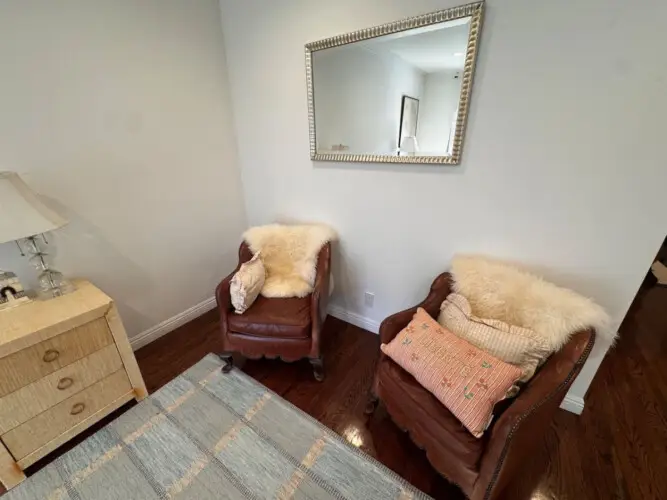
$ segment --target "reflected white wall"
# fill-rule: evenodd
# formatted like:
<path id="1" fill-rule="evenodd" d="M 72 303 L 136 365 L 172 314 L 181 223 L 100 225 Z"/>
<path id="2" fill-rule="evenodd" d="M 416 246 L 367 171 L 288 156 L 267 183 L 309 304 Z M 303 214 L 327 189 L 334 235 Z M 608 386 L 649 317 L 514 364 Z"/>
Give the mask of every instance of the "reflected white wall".
<path id="1" fill-rule="evenodd" d="M 350 148 L 345 152 L 363 154 L 391 154 L 397 151 L 402 95 L 408 95 L 422 100 L 424 85 L 424 73 L 399 58 L 386 53 L 379 54 L 359 46 L 347 46 L 315 52 L 313 56 L 313 67 L 318 152 L 330 152 L 335 145 L 343 145 Z"/>
<path id="2" fill-rule="evenodd" d="M 424 93 L 420 108 L 417 133 L 421 154 L 443 155 L 447 149 L 450 133 L 458 105 L 461 85 L 461 78 L 455 78 L 458 72 L 454 71 L 427 74 L 425 78 Z"/>

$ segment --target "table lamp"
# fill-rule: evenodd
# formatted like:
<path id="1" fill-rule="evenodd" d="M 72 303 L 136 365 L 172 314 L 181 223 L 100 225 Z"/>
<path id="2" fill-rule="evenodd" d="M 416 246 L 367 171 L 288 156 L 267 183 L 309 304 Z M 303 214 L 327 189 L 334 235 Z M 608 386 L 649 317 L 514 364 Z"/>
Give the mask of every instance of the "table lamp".
<path id="1" fill-rule="evenodd" d="M 41 249 L 39 240 L 48 243 L 43 234 L 68 224 L 66 220 L 42 203 L 36 194 L 15 172 L 0 172 L 0 244 L 15 241 L 22 255 L 26 252 L 30 255 L 30 262 L 40 271 L 38 295 L 42 298 L 51 298 L 73 291 L 73 285 L 65 279 L 61 273 L 49 267 L 48 254 Z M 14 273 L 0 270 L 0 308 L 12 306 L 29 300 Z"/>

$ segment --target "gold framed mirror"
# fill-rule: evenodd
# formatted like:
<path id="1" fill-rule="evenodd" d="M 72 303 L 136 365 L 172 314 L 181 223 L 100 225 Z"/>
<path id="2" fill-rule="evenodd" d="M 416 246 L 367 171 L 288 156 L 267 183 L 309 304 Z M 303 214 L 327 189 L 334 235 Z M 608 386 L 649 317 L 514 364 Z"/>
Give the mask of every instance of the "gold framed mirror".
<path id="1" fill-rule="evenodd" d="M 435 12 L 345 34 L 307 44 L 305 50 L 311 160 L 318 161 L 435 164 L 458 165 L 461 159 L 484 7 L 483 1 Z"/>

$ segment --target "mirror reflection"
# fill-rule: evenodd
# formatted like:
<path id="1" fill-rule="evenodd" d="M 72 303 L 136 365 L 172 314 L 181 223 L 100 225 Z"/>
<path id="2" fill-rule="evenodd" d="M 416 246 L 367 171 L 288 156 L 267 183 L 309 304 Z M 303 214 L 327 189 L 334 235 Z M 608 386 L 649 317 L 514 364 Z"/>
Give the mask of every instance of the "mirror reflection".
<path id="1" fill-rule="evenodd" d="M 471 16 L 313 52 L 312 57 L 316 144 L 317 154 L 343 154 L 397 156 L 451 156 L 461 98 L 461 84 L 468 44 Z"/>

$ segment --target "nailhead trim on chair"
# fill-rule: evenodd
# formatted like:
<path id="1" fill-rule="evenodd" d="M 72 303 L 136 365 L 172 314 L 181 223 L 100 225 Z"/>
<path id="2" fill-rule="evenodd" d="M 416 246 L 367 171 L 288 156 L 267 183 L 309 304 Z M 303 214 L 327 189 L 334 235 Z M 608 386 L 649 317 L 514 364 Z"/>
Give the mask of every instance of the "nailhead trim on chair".
<path id="1" fill-rule="evenodd" d="M 487 488 L 484 498 L 486 500 L 490 497 L 491 492 L 496 482 L 505 459 L 508 453 L 513 437 L 523 420 L 529 416 L 540 407 L 555 397 L 570 381 L 578 370 L 579 366 L 586 362 L 594 344 L 595 335 L 592 335 L 582 354 L 574 367 L 563 382 L 547 397 L 532 406 L 524 413 L 519 417 L 510 431 L 496 468 L 493 473 L 492 478 Z"/>

